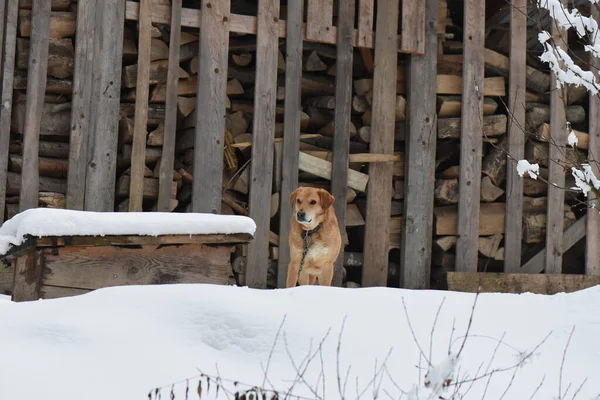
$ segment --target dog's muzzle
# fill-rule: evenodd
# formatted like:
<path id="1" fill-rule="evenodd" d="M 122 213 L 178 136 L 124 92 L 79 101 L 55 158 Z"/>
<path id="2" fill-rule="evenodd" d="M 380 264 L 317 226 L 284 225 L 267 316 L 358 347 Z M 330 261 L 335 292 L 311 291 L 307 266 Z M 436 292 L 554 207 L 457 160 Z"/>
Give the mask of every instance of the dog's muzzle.
<path id="1" fill-rule="evenodd" d="M 310 223 L 312 219 L 307 219 L 307 215 L 306 214 L 304 211 L 298 211 L 296 214 L 296 218 L 298 222 Z"/>

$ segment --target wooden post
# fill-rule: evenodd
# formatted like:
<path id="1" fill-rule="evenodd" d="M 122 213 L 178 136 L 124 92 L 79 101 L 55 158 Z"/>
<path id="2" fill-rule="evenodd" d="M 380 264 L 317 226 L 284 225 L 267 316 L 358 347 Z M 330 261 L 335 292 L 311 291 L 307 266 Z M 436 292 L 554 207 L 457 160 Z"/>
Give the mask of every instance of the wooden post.
<path id="1" fill-rule="evenodd" d="M 527 25 L 526 17 L 527 11 L 527 0 L 512 0 L 510 11 L 510 40 L 509 91 L 508 102 L 510 115 L 508 125 L 507 150 L 510 156 L 517 160 L 524 159 L 525 100 L 526 88 L 526 55 Z M 523 195 L 523 179 L 517 175 L 517 162 L 508 158 L 507 163 L 506 211 L 504 244 L 505 248 L 504 257 L 504 272 L 519 272 L 521 266 Z"/>
<path id="2" fill-rule="evenodd" d="M 136 92 L 134 122 L 134 127 L 131 160 L 129 196 L 129 212 L 141 212 L 143 209 L 143 187 L 144 177 L 146 144 L 148 113 L 149 82 L 151 50 L 151 31 L 152 27 L 151 18 L 151 0 L 140 0 L 140 8 L 138 25 L 139 29 L 137 70 Z"/>
<path id="3" fill-rule="evenodd" d="M 251 157 L 251 178 L 249 194 L 249 215 L 255 222 L 257 226 L 254 240 L 250 242 L 248 247 L 247 286 L 254 288 L 265 288 L 267 280 L 270 211 L 268 206 L 271 196 L 273 168 L 273 146 L 274 140 L 277 75 L 277 59 L 279 20 L 279 0 L 258 0 L 256 71 L 253 128 L 253 143 Z"/>
<path id="4" fill-rule="evenodd" d="M 279 235 L 280 241 L 277 278 L 278 288 L 285 288 L 287 280 L 287 270 L 290 257 L 289 247 L 287 244 L 291 221 L 291 209 L 289 203 L 289 196 L 298 185 L 298 169 L 301 99 L 302 55 L 302 1 L 289 2 L 287 9 L 287 26 L 286 59 L 284 118 L 284 129 L 283 152 L 286 156 L 282 161 L 280 201 L 280 228 Z"/>
<path id="5" fill-rule="evenodd" d="M 162 153 L 159 170 L 159 190 L 157 207 L 157 211 L 162 212 L 167 212 L 171 211 L 171 204 L 174 161 L 175 155 L 178 95 L 179 68 L 182 0 L 173 0 L 171 10 L 171 17 L 168 66 L 166 89 L 166 100 L 164 130 L 164 139 Z"/>
<path id="6" fill-rule="evenodd" d="M 0 112 L 0 223 L 4 221 L 7 184 L 6 186 L 8 167 L 11 119 L 13 94 L 13 84 L 15 60 L 17 27 L 19 0 L 8 0 L 6 8 L 6 18 L 4 44 L 4 55 L 3 62 L 4 68 L 2 71 L 2 88 Z"/>
<path id="7" fill-rule="evenodd" d="M 376 31 L 375 66 L 373 78 L 372 122 L 370 138 L 370 153 L 392 154 L 394 146 L 395 108 L 396 86 L 390 83 L 396 82 L 397 76 L 397 52 L 398 44 L 396 34 L 398 27 L 398 13 L 392 10 L 398 10 L 400 0 L 379 0 L 378 5 Z M 367 204 L 364 246 L 363 286 L 387 286 L 389 243 L 389 224 L 393 183 L 393 163 L 373 163 L 369 165 L 369 182 L 367 188 Z"/>
<path id="8" fill-rule="evenodd" d="M 6 12 L 6 0 L 0 0 L 0 49 L 1 49 L 4 43 L 4 27 Z M 4 66 L 2 57 L 0 52 L 0 71 L 3 71 Z M 1 217 L 0 220 L 1 222 Z"/>
<path id="9" fill-rule="evenodd" d="M 335 198 L 334 207 L 341 232 L 345 232 L 346 202 L 348 179 L 350 135 L 349 136 L 352 100 L 352 78 L 353 56 L 352 34 L 354 25 L 355 7 L 355 0 L 339 0 L 338 7 L 338 37 L 336 66 L 337 70 L 336 77 L 334 132 L 331 191 Z M 335 265 L 333 285 L 342 286 L 344 264 L 343 266 L 344 245 L 342 241 L 342 248 Z"/>
<path id="10" fill-rule="evenodd" d="M 567 139 L 566 130 L 566 112 L 565 108 L 567 92 L 566 88 L 557 88 L 555 74 L 551 72 L 550 109 L 550 134 L 551 138 L 548 155 L 549 159 L 548 174 L 548 180 L 559 187 L 548 185 L 548 197 L 546 227 L 546 247 L 545 274 L 562 273 L 562 261 L 564 233 L 564 193 L 565 173 L 560 160 L 564 160 L 564 149 Z M 566 31 L 560 27 L 552 20 L 551 31 L 554 42 L 559 46 L 565 46 L 568 42 Z"/>
<path id="11" fill-rule="evenodd" d="M 85 210 L 104 212 L 110 212 L 114 211 L 118 133 L 121 74 L 125 2 L 118 0 L 103 0 L 103 7 L 102 12 L 96 12 L 96 23 L 94 61 L 92 107 L 93 125 L 90 133 L 91 145 L 88 152 L 90 162 L 88 164 L 85 201 Z"/>
<path id="12" fill-rule="evenodd" d="M 34 246 L 16 257 L 15 264 L 14 285 L 11 300 L 17 302 L 38 300 L 39 296 L 39 292 L 43 267 L 43 262 L 41 254 L 40 255 Z"/>
<path id="13" fill-rule="evenodd" d="M 470 67 L 463 69 L 462 91 L 461 128 L 460 159 L 460 173 L 459 196 L 457 229 L 458 237 L 456 247 L 456 271 L 477 272 L 480 199 L 482 148 L 483 93 L 484 83 L 484 56 L 483 58 L 485 27 L 485 0 L 464 0 L 464 26 L 463 30 L 464 54 L 463 65 Z"/>
<path id="14" fill-rule="evenodd" d="M 401 266 L 401 287 L 416 289 L 424 289 L 430 286 L 430 277 L 433 219 L 435 171 L 435 162 L 437 131 L 436 86 L 428 84 L 436 80 L 437 72 L 437 42 L 438 0 L 427 0 L 425 12 L 425 32 L 424 55 L 413 55 L 409 57 L 407 98 L 407 131 L 405 157 L 405 193 L 402 229 Z"/>
<path id="15" fill-rule="evenodd" d="M 400 50 L 407 53 L 424 54 L 425 48 L 425 40 L 426 32 L 425 19 L 426 1 L 422 0 L 404 0 L 402 3 L 402 22 L 401 43 Z"/>
<path id="16" fill-rule="evenodd" d="M 89 136 L 91 132 L 91 103 L 93 80 L 89 78 L 93 74 L 95 20 L 96 0 L 79 0 L 77 8 L 77 32 L 75 40 L 75 56 L 71 116 L 71 125 L 69 155 L 68 182 L 66 201 L 67 209 L 83 210 L 85 201 L 85 189 Z"/>
<path id="17" fill-rule="evenodd" d="M 225 124 L 229 34 L 230 0 L 203 0 L 200 35 L 200 50 L 197 95 L 194 161 L 194 174 L 192 208 L 194 212 L 221 213 L 223 156 Z"/>
<path id="18" fill-rule="evenodd" d="M 41 120 L 41 115 L 45 94 L 47 75 L 50 15 L 51 3 L 46 0 L 33 0 L 32 9 L 32 21 L 28 69 L 26 103 L 26 113 L 24 127 L 23 154 L 23 163 L 21 171 L 20 211 L 38 207 L 39 197 L 39 135 Z"/>
<path id="19" fill-rule="evenodd" d="M 600 275 L 600 199 L 594 199 L 595 208 L 588 208 L 586 230 L 586 266 L 585 271 L 586 275 Z M 600 100 L 597 95 L 589 94 L 589 141 L 588 156 L 590 165 L 595 175 L 600 177 L 600 168 L 595 160 L 600 153 Z M 598 22 L 600 19 L 600 13 L 596 7 L 591 7 L 592 17 Z M 597 68 L 595 57 L 590 56 L 590 63 Z M 594 75 L 598 78 L 597 70 L 593 67 Z"/>

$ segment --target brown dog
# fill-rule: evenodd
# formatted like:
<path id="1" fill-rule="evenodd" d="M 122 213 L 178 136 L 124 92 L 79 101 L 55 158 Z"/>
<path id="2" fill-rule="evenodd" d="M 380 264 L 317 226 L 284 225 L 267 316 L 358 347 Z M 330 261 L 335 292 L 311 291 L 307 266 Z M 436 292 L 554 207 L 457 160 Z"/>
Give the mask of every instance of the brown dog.
<path id="1" fill-rule="evenodd" d="M 290 235 L 288 239 L 290 248 L 290 262 L 288 266 L 287 287 L 295 287 L 297 282 L 301 285 L 314 284 L 318 280 L 319 285 L 331 286 L 334 270 L 334 264 L 341 250 L 341 236 L 337 218 L 333 207 L 334 197 L 327 190 L 308 187 L 300 187 L 290 194 L 290 206 L 292 210 Z"/>

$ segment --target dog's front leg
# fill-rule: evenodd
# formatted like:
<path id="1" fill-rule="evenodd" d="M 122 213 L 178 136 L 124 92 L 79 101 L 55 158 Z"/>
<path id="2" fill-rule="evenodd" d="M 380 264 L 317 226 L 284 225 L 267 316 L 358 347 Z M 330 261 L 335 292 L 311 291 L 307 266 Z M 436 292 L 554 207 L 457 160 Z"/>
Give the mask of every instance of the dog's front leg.
<path id="1" fill-rule="evenodd" d="M 334 273 L 334 264 L 328 264 L 322 271 L 319 277 L 319 285 L 326 286 L 331 286 L 332 284 L 333 277 Z"/>
<path id="2" fill-rule="evenodd" d="M 288 264 L 287 281 L 286 287 L 288 288 L 295 287 L 298 281 L 299 262 L 296 261 L 292 259 Z"/>

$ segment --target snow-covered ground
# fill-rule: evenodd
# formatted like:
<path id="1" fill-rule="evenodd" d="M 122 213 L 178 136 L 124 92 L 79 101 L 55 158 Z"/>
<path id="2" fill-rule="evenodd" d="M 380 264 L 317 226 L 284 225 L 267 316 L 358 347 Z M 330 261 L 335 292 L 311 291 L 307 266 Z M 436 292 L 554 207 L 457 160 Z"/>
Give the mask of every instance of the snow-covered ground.
<path id="1" fill-rule="evenodd" d="M 198 371 L 241 382 L 285 390 L 294 384 L 293 393 L 310 398 L 340 399 L 340 385 L 347 398 L 374 398 L 374 376 L 380 398 L 398 398 L 420 384 L 420 396 L 413 393 L 403 398 L 426 399 L 423 380 L 428 357 L 438 369 L 428 377 L 436 384 L 450 368 L 453 359 L 447 357 L 449 345 L 455 356 L 461 347 L 475 298 L 473 294 L 433 291 L 415 291 L 386 288 L 345 289 L 314 286 L 280 290 L 255 290 L 247 288 L 196 284 L 118 287 L 103 289 L 76 297 L 21 303 L 0 300 L 0 399 L 91 400 L 143 399 L 152 388 L 163 387 L 161 399 L 168 399 L 172 388 L 176 399 L 184 399 L 187 378 L 190 399 L 197 398 Z M 460 388 L 466 399 L 501 399 L 517 399 L 546 399 L 572 398 L 578 389 L 577 399 L 595 399 L 600 393 L 600 286 L 575 293 L 550 296 L 533 295 L 483 294 L 477 299 L 469 337 L 456 364 L 453 380 L 469 380 L 482 375 L 486 376 Z M 296 376 L 310 354 L 314 356 L 301 379 Z M 212 384 L 209 395 L 204 384 L 202 398 L 214 398 L 216 385 Z M 433 321 L 443 300 L 431 342 Z M 521 367 L 486 375 L 490 371 L 507 369 L 518 363 Z M 405 306 L 413 329 L 409 329 Z M 564 352 L 573 328 L 572 339 Z"/>

